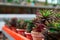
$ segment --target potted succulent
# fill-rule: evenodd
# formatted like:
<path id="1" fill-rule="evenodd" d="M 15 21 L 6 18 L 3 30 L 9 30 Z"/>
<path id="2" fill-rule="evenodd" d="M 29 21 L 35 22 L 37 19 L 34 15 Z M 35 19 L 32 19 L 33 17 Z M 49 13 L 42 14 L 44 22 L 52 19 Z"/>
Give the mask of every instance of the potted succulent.
<path id="1" fill-rule="evenodd" d="M 12 18 L 8 21 L 8 25 L 11 30 L 15 32 L 17 32 L 16 28 L 17 26 L 17 18 Z"/>
<path id="2" fill-rule="evenodd" d="M 49 27 L 49 33 L 48 31 L 49 34 L 53 33 L 54 34 L 58 34 L 60 30 L 60 20 L 59 22 L 60 18 L 60 14 L 58 13 L 56 13 L 53 15 L 54 17 L 50 23 L 46 25 Z"/>
<path id="3" fill-rule="evenodd" d="M 40 10 L 40 16 L 38 15 L 36 16 L 36 20 L 34 24 L 35 24 L 35 28 L 34 26 L 33 29 L 31 32 L 33 39 L 34 40 L 44 40 L 44 38 L 45 38 L 43 34 L 42 35 L 43 32 L 46 28 L 45 29 L 46 21 L 49 23 L 50 23 L 51 18 L 50 18 L 52 14 L 50 10 Z M 38 11 L 38 13 L 39 13 L 39 12 Z M 39 37 L 39 35 L 40 35 L 40 36 Z"/>
<path id="4" fill-rule="evenodd" d="M 31 33 L 33 40 L 44 40 L 44 34 L 43 36 L 42 32 L 45 26 L 44 25 L 39 23 L 35 23 L 35 27 L 33 27 L 33 31 L 32 29 Z"/>
<path id="5" fill-rule="evenodd" d="M 25 33 L 26 24 L 24 20 L 25 19 L 20 19 L 20 21 L 18 23 L 18 29 L 17 29 L 19 34 L 23 35 L 24 36 L 25 36 L 24 31 Z"/>
<path id="6" fill-rule="evenodd" d="M 28 24 L 27 22 L 26 32 L 25 33 L 27 38 L 31 40 L 33 40 L 31 35 L 32 27 L 34 27 L 34 25 L 32 21 L 33 20 L 29 20 Z"/>
<path id="7" fill-rule="evenodd" d="M 43 30 L 45 27 L 45 25 L 41 23 L 41 16 L 40 18 L 37 14 L 36 19 L 34 19 L 34 26 L 36 27 L 33 27 L 33 31 L 32 29 L 31 33 L 33 40 L 44 40 L 44 35 L 42 34 Z"/>
<path id="8" fill-rule="evenodd" d="M 60 23 L 59 19 L 60 15 L 59 13 L 55 14 L 54 13 L 55 19 L 53 18 L 54 19 L 52 23 L 52 20 L 47 26 L 51 27 L 49 28 L 52 29 L 50 28 L 57 30 L 59 30 L 60 28 Z"/>
<path id="9" fill-rule="evenodd" d="M 58 40 L 58 38 L 56 38 L 56 37 L 58 37 L 58 35 L 60 33 L 60 23 L 57 22 L 52 22 L 51 24 L 53 25 L 49 25 L 50 26 L 48 30 L 49 37 L 48 38 L 50 39 L 53 40 L 54 37 L 56 40 Z M 51 34 L 54 34 L 54 36 L 52 36 Z M 55 36 L 57 36 L 55 37 Z M 56 35 L 55 34 L 56 34 Z M 51 36 L 51 37 L 50 36 Z"/>

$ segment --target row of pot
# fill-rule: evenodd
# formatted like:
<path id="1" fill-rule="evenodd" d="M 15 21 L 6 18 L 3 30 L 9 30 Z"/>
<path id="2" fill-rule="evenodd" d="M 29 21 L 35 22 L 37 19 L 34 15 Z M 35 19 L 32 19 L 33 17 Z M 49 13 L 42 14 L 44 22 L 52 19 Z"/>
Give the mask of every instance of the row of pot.
<path id="1" fill-rule="evenodd" d="M 11 30 L 21 35 L 26 37 L 31 40 L 44 40 L 45 37 L 44 36 L 41 32 L 43 31 L 44 27 L 44 25 L 37 23 L 34 25 L 37 27 L 30 26 L 33 24 L 35 24 L 30 22 L 27 27 L 27 29 L 25 26 L 19 25 L 19 27 L 16 27 L 15 21 L 17 20 L 14 18 L 11 20 L 10 19 L 9 25 L 8 25 Z M 24 24 L 23 20 L 19 23 L 24 25 L 25 23 Z M 17 24 L 18 24 L 18 23 L 17 22 Z M 32 29 L 31 30 L 31 28 L 32 28 Z"/>
<path id="2" fill-rule="evenodd" d="M 44 40 L 44 35 L 42 33 L 38 32 L 31 31 L 31 33 L 26 32 L 24 29 L 17 29 L 18 33 L 19 34 L 26 37 L 27 38 L 31 40 Z"/>

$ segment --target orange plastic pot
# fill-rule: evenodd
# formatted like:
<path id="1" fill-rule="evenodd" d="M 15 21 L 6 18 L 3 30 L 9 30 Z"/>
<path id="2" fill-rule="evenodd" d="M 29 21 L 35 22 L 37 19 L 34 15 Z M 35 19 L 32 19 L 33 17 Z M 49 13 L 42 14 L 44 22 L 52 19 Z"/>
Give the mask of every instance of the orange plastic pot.
<path id="1" fill-rule="evenodd" d="M 7 25 L 3 25 L 6 27 L 15 32 L 17 32 L 16 27 L 10 26 L 10 27 Z"/>
<path id="2" fill-rule="evenodd" d="M 2 29 L 3 30 L 7 33 L 13 38 L 15 39 L 13 40 L 30 40 L 25 37 L 21 35 L 19 35 L 15 32 L 11 30 L 9 30 L 11 29 L 5 26 L 7 25 L 4 25 Z"/>
<path id="3" fill-rule="evenodd" d="M 31 40 L 33 40 L 31 34 L 32 33 L 29 33 L 25 32 L 26 37 Z"/>

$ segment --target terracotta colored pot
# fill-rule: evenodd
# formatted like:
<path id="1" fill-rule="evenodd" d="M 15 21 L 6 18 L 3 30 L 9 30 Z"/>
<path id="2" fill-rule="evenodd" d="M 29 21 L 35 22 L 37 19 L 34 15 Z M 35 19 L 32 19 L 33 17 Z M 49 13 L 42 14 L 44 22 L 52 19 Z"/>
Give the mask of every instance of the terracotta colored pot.
<path id="1" fill-rule="evenodd" d="M 32 31 L 31 33 L 33 40 L 44 40 L 44 35 L 42 33 L 38 32 L 36 32 Z"/>
<path id="2" fill-rule="evenodd" d="M 24 36 L 25 34 L 25 30 L 23 29 L 18 29 L 17 32 L 18 30 L 18 34 L 20 34 Z"/>
<path id="3" fill-rule="evenodd" d="M 26 37 L 31 40 L 33 40 L 31 34 L 32 33 L 29 33 L 25 32 Z"/>

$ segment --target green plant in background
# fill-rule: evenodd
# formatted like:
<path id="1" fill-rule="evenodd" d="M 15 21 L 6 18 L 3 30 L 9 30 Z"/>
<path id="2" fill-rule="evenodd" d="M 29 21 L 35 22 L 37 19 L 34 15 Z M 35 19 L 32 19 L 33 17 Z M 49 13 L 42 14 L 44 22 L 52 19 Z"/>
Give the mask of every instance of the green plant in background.
<path id="1" fill-rule="evenodd" d="M 50 23 L 46 25 L 49 27 L 54 27 L 54 23 L 56 22 L 50 22 Z"/>
<path id="2" fill-rule="evenodd" d="M 14 4 L 15 3 L 19 4 L 21 2 L 18 0 L 14 0 Z"/>
<path id="3" fill-rule="evenodd" d="M 60 23 L 58 22 L 50 22 L 52 23 L 48 24 L 49 28 L 49 31 L 53 33 L 56 31 L 60 31 Z"/>
<path id="4" fill-rule="evenodd" d="M 32 0 L 27 0 L 28 3 L 32 2 L 30 1 Z"/>
<path id="5" fill-rule="evenodd" d="M 59 23 L 57 22 L 52 22 L 47 25 L 50 27 L 57 28 L 59 25 Z"/>
<path id="6" fill-rule="evenodd" d="M 55 23 L 55 28 L 58 30 L 60 30 L 60 23 L 56 22 L 58 23 Z"/>
<path id="7" fill-rule="evenodd" d="M 60 13 L 55 14 L 56 17 L 59 18 L 60 18 Z"/>
<path id="8" fill-rule="evenodd" d="M 47 0 L 45 1 L 45 5 L 47 5 Z"/>
<path id="9" fill-rule="evenodd" d="M 11 3 L 12 2 L 14 1 L 12 0 L 7 0 L 7 2 Z"/>
<path id="10" fill-rule="evenodd" d="M 55 20 L 56 22 L 60 22 L 60 13 L 55 13 L 54 16 L 55 16 Z"/>

